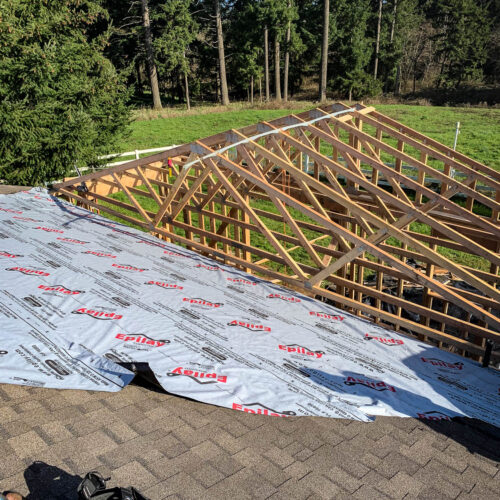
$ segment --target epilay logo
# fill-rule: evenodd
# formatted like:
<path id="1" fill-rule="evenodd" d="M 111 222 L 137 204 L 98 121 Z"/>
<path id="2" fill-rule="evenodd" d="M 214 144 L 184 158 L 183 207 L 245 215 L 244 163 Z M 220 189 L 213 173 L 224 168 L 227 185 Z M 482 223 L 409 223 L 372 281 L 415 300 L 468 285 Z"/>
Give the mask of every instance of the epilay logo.
<path id="1" fill-rule="evenodd" d="M 430 358 L 420 357 L 423 362 L 431 364 L 431 365 L 449 369 L 454 370 L 462 370 L 464 366 L 464 363 L 460 362 L 450 363 L 444 361 L 437 358 Z"/>
<path id="2" fill-rule="evenodd" d="M 213 303 L 204 299 L 200 298 L 188 298 L 186 297 L 182 299 L 184 302 L 188 302 L 192 304 L 196 304 L 200 305 L 214 308 L 218 308 L 224 305 L 223 303 Z"/>
<path id="3" fill-rule="evenodd" d="M 23 217 L 15 216 L 12 218 L 19 220 L 29 222 L 41 222 L 41 221 L 33 219 L 34 218 L 27 217 Z M 18 212 L 21 213 L 23 212 Z"/>
<path id="4" fill-rule="evenodd" d="M 310 311 L 309 314 L 310 315 L 326 319 L 342 321 L 345 319 L 343 316 L 339 315 L 332 315 L 320 312 L 318 312 Z"/>
<path id="5" fill-rule="evenodd" d="M 191 257 L 182 254 L 171 251 L 164 251 L 164 254 L 166 254 L 170 256 L 185 258 L 189 258 Z M 197 267 L 199 267 L 198 265 Z"/>
<path id="6" fill-rule="evenodd" d="M 35 199 L 44 201 L 54 203 L 55 201 L 54 199 L 50 198 L 45 198 L 41 196 L 37 195 L 33 195 L 34 200 Z M 29 195 L 29 192 L 28 193 Z"/>
<path id="7" fill-rule="evenodd" d="M 34 229 L 37 229 L 42 230 L 48 232 L 53 232 L 63 234 L 64 232 L 64 231 L 57 229 L 49 228 L 41 226 L 39 226 Z"/>
<path id="8" fill-rule="evenodd" d="M 226 324 L 229 326 L 234 326 L 243 327 L 251 331 L 260 331 L 271 332 L 271 328 L 263 325 L 254 324 L 245 322 L 243 321 L 234 320 Z"/>
<path id="9" fill-rule="evenodd" d="M 93 251 L 87 251 L 82 253 L 94 255 L 99 257 L 116 258 L 116 256 L 109 253 Z"/>
<path id="10" fill-rule="evenodd" d="M 45 277 L 50 275 L 51 274 L 44 271 L 30 269 L 22 267 L 16 267 L 18 266 L 6 269 L 8 271 L 17 271 L 27 275 L 34 275 L 43 276 Z"/>
<path id="11" fill-rule="evenodd" d="M 117 320 L 122 318 L 123 316 L 119 314 L 112 312 L 99 311 L 85 308 L 80 308 L 72 312 L 72 314 L 84 314 L 100 320 Z"/>
<path id="12" fill-rule="evenodd" d="M 302 301 L 301 300 L 294 297 L 289 297 L 281 295 L 276 293 L 272 293 L 267 296 L 267 298 L 277 298 L 285 301 L 297 303 Z"/>
<path id="13" fill-rule="evenodd" d="M 374 340 L 386 345 L 400 345 L 404 344 L 404 341 L 399 339 L 394 339 L 388 336 L 386 337 L 375 336 L 371 334 L 367 333 L 366 332 L 364 339 L 365 340 Z"/>
<path id="14" fill-rule="evenodd" d="M 317 358 L 315 359 L 320 359 L 325 353 L 322 351 L 314 351 L 296 344 L 291 344 L 293 345 L 280 345 L 278 346 L 280 350 L 284 350 L 288 352 L 289 353 L 296 353 L 305 355 L 310 356 L 314 356 Z"/>
<path id="15" fill-rule="evenodd" d="M 55 285 L 51 286 L 43 285 L 39 285 L 38 289 L 42 289 L 46 291 L 53 291 L 62 293 L 68 295 L 77 295 L 85 292 L 77 290 L 73 291 L 61 285 Z"/>
<path id="16" fill-rule="evenodd" d="M 0 211 L 11 213 L 20 214 L 24 213 L 22 211 L 18 211 L 11 209 L 4 208 L 0 207 Z"/>
<path id="17" fill-rule="evenodd" d="M 143 269 L 128 265 L 122 265 L 113 263 L 112 266 L 113 267 L 120 269 L 128 270 L 132 271 L 143 272 L 148 269 Z"/>
<path id="18" fill-rule="evenodd" d="M 200 384 L 210 384 L 219 382 L 223 383 L 227 383 L 227 376 L 222 376 L 215 373 L 207 373 L 186 369 L 179 367 L 166 374 L 170 377 L 181 376 L 186 376 L 194 380 Z M 198 379 L 211 379 L 202 381 Z"/>
<path id="19" fill-rule="evenodd" d="M 255 282 L 243 279 L 229 278 L 226 279 L 229 281 L 235 283 L 239 283 L 247 285 L 256 286 L 257 284 Z"/>
<path id="20" fill-rule="evenodd" d="M 171 284 L 163 282 L 150 280 L 152 281 L 145 282 L 145 284 L 150 285 L 155 285 L 163 288 L 170 289 L 177 289 L 182 290 L 183 288 L 184 287 L 176 284 Z"/>
<path id="21" fill-rule="evenodd" d="M 218 266 L 209 266 L 201 264 L 198 264 L 194 267 L 199 268 L 203 268 L 212 271 L 221 271 L 225 272 L 226 271 Z"/>
<path id="22" fill-rule="evenodd" d="M 115 336 L 116 339 L 122 340 L 125 342 L 134 342 L 142 344 L 150 345 L 156 347 L 160 347 L 170 343 L 169 340 L 162 339 L 158 340 L 153 339 L 143 334 L 132 336 L 120 333 Z"/>
<path id="23" fill-rule="evenodd" d="M 426 420 L 437 421 L 451 421 L 451 418 L 447 415 L 441 412 L 437 411 L 429 411 L 427 412 L 417 413 L 417 418 Z"/>
<path id="24" fill-rule="evenodd" d="M 0 251 L 0 256 L 6 257 L 9 258 L 14 258 L 23 257 L 23 255 L 12 254 L 8 252 L 4 251 Z"/>
<path id="25" fill-rule="evenodd" d="M 242 404 L 232 403 L 232 409 L 252 414 L 264 415 L 278 417 L 285 417 L 294 416 L 297 414 L 293 411 L 287 411 L 289 410 L 282 411 L 278 411 L 265 406 L 259 403 Z M 261 407 L 255 409 L 249 408 L 253 406 L 254 407 Z"/>
<path id="26" fill-rule="evenodd" d="M 84 244 L 88 243 L 88 242 L 77 240 L 78 239 L 64 238 L 58 237 L 57 240 L 58 240 L 70 243 L 80 244 Z"/>
<path id="27" fill-rule="evenodd" d="M 365 379 L 351 377 L 349 376 L 344 380 L 344 384 L 350 386 L 358 384 L 365 386 L 371 389 L 378 391 L 385 391 L 387 390 L 392 392 L 396 392 L 396 390 L 393 386 L 389 385 L 382 381 L 373 381 Z"/>

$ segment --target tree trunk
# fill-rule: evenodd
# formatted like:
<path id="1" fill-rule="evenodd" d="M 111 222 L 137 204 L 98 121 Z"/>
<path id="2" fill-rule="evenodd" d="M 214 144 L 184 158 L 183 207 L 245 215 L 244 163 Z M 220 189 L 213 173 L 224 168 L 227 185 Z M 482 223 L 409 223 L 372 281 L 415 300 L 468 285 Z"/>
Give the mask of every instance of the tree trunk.
<path id="1" fill-rule="evenodd" d="M 270 97 L 269 84 L 269 51 L 268 32 L 268 28 L 269 27 L 265 26 L 264 31 L 264 43 L 265 65 L 265 99 L 267 103 Z"/>
<path id="2" fill-rule="evenodd" d="M 395 29 L 397 10 L 397 0 L 394 0 L 392 19 L 391 23 L 390 38 L 390 42 L 391 46 L 393 44 Z M 385 90 L 386 93 L 389 89 L 389 79 L 386 79 Z M 396 72 L 396 79 L 397 81 L 398 76 Z M 398 71 L 399 63 L 396 70 L 397 71 Z M 395 89 L 395 93 L 397 96 L 397 92 Z M 395 87 L 397 87 L 397 82 L 396 82 Z"/>
<path id="3" fill-rule="evenodd" d="M 281 93 L 280 70 L 280 44 L 278 39 L 278 35 L 276 33 L 275 38 L 274 49 L 275 72 L 275 97 L 277 101 L 281 101 Z"/>
<path id="4" fill-rule="evenodd" d="M 250 102 L 253 106 L 254 100 L 254 77 L 252 74 L 250 84 Z"/>
<path id="5" fill-rule="evenodd" d="M 382 18 L 382 10 L 383 0 L 379 0 L 378 18 L 377 27 L 376 41 L 375 54 L 374 73 L 374 77 L 375 79 L 377 78 L 378 70 L 379 51 L 380 43 L 381 22 Z"/>
<path id="6" fill-rule="evenodd" d="M 148 0 L 142 0 L 142 10 L 145 44 L 146 56 L 150 82 L 153 99 L 153 105 L 154 109 L 162 109 L 162 107 L 159 89 L 157 72 L 153 50 L 151 32 L 149 14 Z"/>
<path id="7" fill-rule="evenodd" d="M 263 78 L 259 77 L 259 99 L 262 104 L 262 79 Z"/>
<path id="8" fill-rule="evenodd" d="M 215 77 L 216 83 L 215 88 L 216 94 L 215 98 L 216 97 L 215 101 L 218 102 L 219 102 L 220 81 L 220 72 L 218 67 L 217 70 L 215 73 Z"/>
<path id="9" fill-rule="evenodd" d="M 401 90 L 401 66 L 402 65 L 398 64 L 396 72 L 395 91 L 395 95 L 399 95 Z"/>
<path id="10" fill-rule="evenodd" d="M 187 110 L 190 110 L 191 108 L 190 103 L 189 88 L 187 72 L 184 73 L 185 92 L 185 97 L 187 106 Z"/>
<path id="11" fill-rule="evenodd" d="M 177 99 L 180 104 L 185 97 L 185 93 L 183 87 L 183 75 L 179 73 L 178 77 L 177 78 L 177 83 L 176 87 L 177 91 Z"/>
<path id="12" fill-rule="evenodd" d="M 190 104 L 189 87 L 188 78 L 187 69 L 185 69 L 184 74 L 185 94 L 185 98 L 187 106 L 187 110 L 190 110 L 191 108 Z M 184 60 L 186 60 L 186 56 L 184 52 Z"/>
<path id="13" fill-rule="evenodd" d="M 226 75 L 225 59 L 224 50 L 224 41 L 223 36 L 221 15 L 220 8 L 220 4 L 219 0 L 215 0 L 216 21 L 217 33 L 217 38 L 219 61 L 220 80 L 221 88 L 221 95 L 222 105 L 229 105 L 229 99 Z"/>
<path id="14" fill-rule="evenodd" d="M 397 11 L 397 0 L 394 0 L 393 14 L 392 18 L 391 27 L 390 38 L 390 42 L 392 45 L 394 36 L 396 19 Z"/>
<path id="15" fill-rule="evenodd" d="M 286 48 L 285 52 L 284 71 L 284 102 L 288 101 L 288 85 L 289 69 L 290 51 L 291 29 L 291 23 L 289 20 L 286 35 Z M 288 8 L 291 8 L 291 4 L 290 0 L 289 0 L 288 4 Z"/>
<path id="16" fill-rule="evenodd" d="M 322 49 L 321 64 L 320 87 L 319 98 L 320 102 L 324 102 L 326 99 L 327 73 L 328 58 L 329 26 L 329 0 L 324 0 L 323 21 L 323 32 Z"/>
<path id="17" fill-rule="evenodd" d="M 143 88 L 141 71 L 140 62 L 138 58 L 135 60 L 136 80 L 136 92 L 140 95 L 144 94 L 143 93 Z"/>

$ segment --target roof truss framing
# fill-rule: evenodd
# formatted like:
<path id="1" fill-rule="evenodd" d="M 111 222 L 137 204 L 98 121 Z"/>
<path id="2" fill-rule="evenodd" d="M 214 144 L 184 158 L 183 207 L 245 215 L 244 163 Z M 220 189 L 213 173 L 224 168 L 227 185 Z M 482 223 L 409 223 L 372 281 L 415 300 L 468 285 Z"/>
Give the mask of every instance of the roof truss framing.
<path id="1" fill-rule="evenodd" d="M 465 156 L 377 112 L 373 107 L 358 105 L 353 108 L 338 104 L 220 134 L 152 156 L 55 185 L 55 191 L 75 202 L 137 226 L 167 240 L 172 241 L 250 272 L 329 300 L 337 306 L 382 325 L 417 336 L 422 340 L 481 360 L 487 339 L 499 341 L 500 316 L 500 173 Z M 167 168 L 167 157 L 172 157 L 174 168 Z M 83 181 L 87 189 L 79 189 Z"/>

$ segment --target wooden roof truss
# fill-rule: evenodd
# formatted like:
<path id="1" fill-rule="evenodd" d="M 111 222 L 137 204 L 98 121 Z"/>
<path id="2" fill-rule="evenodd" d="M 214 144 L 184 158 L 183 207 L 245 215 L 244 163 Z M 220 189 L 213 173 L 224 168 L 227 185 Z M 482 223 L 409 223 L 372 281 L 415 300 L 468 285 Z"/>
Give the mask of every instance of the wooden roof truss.
<path id="1" fill-rule="evenodd" d="M 54 191 L 78 203 L 149 231 L 161 238 L 172 241 L 255 274 L 328 300 L 347 311 L 479 360 L 483 356 L 487 339 L 498 342 L 500 327 L 500 223 L 500 173 L 449 148 L 377 112 L 373 107 L 358 105 L 352 108 L 341 103 L 219 134 L 159 154 L 56 184 Z M 166 164 L 169 157 L 174 161 L 172 169 Z M 493 359 L 500 358 L 500 353 L 493 352 Z"/>

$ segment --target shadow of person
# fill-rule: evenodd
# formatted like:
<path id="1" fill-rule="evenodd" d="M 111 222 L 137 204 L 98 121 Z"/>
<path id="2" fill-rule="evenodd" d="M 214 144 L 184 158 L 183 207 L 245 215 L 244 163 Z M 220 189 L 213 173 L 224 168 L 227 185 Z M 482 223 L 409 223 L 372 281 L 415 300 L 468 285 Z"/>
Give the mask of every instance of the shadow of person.
<path id="1" fill-rule="evenodd" d="M 471 453 L 480 455 L 496 462 L 500 461 L 500 429 L 493 425 L 477 419 L 457 415 L 448 408 L 425 396 L 396 386 L 391 386 L 382 382 L 370 383 L 365 375 L 349 371 L 345 371 L 338 375 L 307 367 L 301 367 L 300 371 L 312 382 L 331 390 L 360 407 L 363 412 L 370 416 L 398 414 L 419 419 L 420 424 L 427 426 L 436 432 L 443 434 L 463 446 Z M 438 381 L 433 383 L 432 379 L 422 379 L 422 383 L 426 382 L 442 399 L 445 404 L 447 399 L 465 412 L 469 409 L 467 404 L 458 405 L 456 400 L 449 400 L 449 394 Z"/>
<path id="2" fill-rule="evenodd" d="M 66 500 L 77 499 L 77 488 L 83 478 L 77 475 L 73 475 L 55 466 L 49 465 L 40 461 L 35 461 L 24 472 L 25 481 L 29 492 L 25 499 L 28 500 Z"/>
<path id="3" fill-rule="evenodd" d="M 500 428 L 493 424 L 498 421 L 500 414 L 498 400 L 500 392 L 500 373 L 492 368 L 482 368 L 478 362 L 436 348 L 428 345 L 421 345 L 424 350 L 418 354 L 411 355 L 401 361 L 415 373 L 425 374 L 425 381 L 432 389 L 437 394 L 448 401 L 465 414 L 474 415 L 479 418 L 465 417 L 454 418 L 450 421 L 440 420 L 425 420 L 422 422 L 435 431 L 443 434 L 465 447 L 472 453 L 479 454 L 495 461 L 500 461 Z"/>

